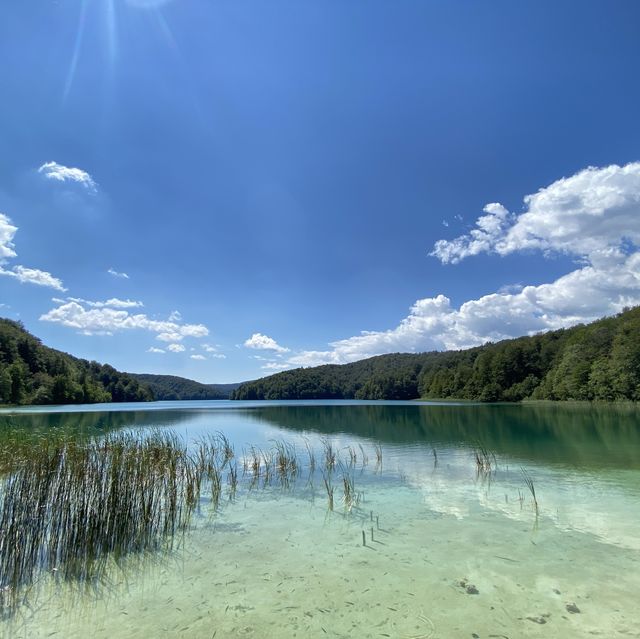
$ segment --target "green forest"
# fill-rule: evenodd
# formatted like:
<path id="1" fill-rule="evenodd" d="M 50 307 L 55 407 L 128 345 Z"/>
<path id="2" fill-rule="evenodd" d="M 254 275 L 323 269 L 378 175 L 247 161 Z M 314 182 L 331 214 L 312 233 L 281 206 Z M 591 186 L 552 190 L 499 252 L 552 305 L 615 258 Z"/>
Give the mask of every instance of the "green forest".
<path id="1" fill-rule="evenodd" d="M 640 306 L 589 324 L 459 351 L 383 355 L 344 365 L 330 365 L 286 371 L 245 384 L 209 385 L 174 376 L 121 373 L 108 365 L 76 358 L 45 346 L 18 322 L 0 318 L 0 404 L 54 404 L 194 399 L 282 399 L 463 399 L 487 402 L 500 401 L 520 401 L 524 399 L 609 401 L 640 400 Z"/>
<path id="2" fill-rule="evenodd" d="M 139 382 L 130 375 L 117 371 L 111 366 L 76 358 L 65 353 L 46 347 L 35 337 L 25 330 L 21 323 L 0 318 L 0 404 L 53 404 L 148 401 L 154 399 L 153 393 L 148 386 Z"/>
<path id="3" fill-rule="evenodd" d="M 344 365 L 329 365 L 285 371 L 241 386 L 231 395 L 235 399 L 451 399 L 463 399 L 487 402 L 502 401 L 512 402 L 527 399 L 549 400 L 604 401 L 640 400 L 640 306 L 586 325 L 503 341 L 465 350 L 416 354 L 397 354 L 383 355 Z"/>
<path id="4" fill-rule="evenodd" d="M 231 393 L 241 384 L 204 384 L 178 376 L 168 375 L 142 374 L 128 374 L 133 378 L 150 388 L 156 400 L 170 401 L 179 400 L 206 400 L 229 399 Z"/>

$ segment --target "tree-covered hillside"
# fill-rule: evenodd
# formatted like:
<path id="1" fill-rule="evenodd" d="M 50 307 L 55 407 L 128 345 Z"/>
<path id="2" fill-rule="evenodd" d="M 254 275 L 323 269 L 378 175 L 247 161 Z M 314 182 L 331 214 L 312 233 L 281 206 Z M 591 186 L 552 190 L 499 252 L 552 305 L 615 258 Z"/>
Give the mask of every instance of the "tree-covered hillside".
<path id="1" fill-rule="evenodd" d="M 170 401 L 175 400 L 206 400 L 229 399 L 231 393 L 241 384 L 204 384 L 188 379 L 176 376 L 168 375 L 140 374 L 130 374 L 133 378 L 146 385 L 151 389 L 156 400 Z"/>
<path id="2" fill-rule="evenodd" d="M 52 404 L 145 401 L 154 399 L 151 390 L 126 373 L 121 373 L 110 366 L 84 360 L 44 346 L 38 339 L 25 330 L 20 323 L 0 318 L 0 404 Z"/>
<path id="3" fill-rule="evenodd" d="M 452 398 L 486 401 L 518 401 L 526 398 L 556 400 L 640 400 L 640 306 L 613 317 L 563 330 L 509 340 L 460 351 L 384 355 L 341 366 L 331 365 L 287 371 L 242 385 L 232 396 L 236 399 L 285 399 L 332 398 L 381 399 Z"/>
<path id="4" fill-rule="evenodd" d="M 232 399 L 315 399 L 381 398 L 410 399 L 418 397 L 418 377 L 427 360 L 440 354 L 392 354 L 379 356 L 344 365 L 330 365 L 286 371 L 248 383 L 242 384 L 232 395 Z"/>

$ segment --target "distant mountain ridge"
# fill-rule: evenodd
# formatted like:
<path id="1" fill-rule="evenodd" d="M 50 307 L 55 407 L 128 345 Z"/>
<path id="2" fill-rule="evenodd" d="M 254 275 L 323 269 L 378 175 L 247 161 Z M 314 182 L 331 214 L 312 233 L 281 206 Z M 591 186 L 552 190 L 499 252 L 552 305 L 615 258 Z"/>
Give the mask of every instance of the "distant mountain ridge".
<path id="1" fill-rule="evenodd" d="M 525 399 L 557 400 L 640 401 L 640 306 L 611 317 L 604 318 L 591 323 L 532 336 L 506 340 L 460 351 L 433 352 L 418 354 L 392 354 L 378 356 L 343 365 L 328 365 L 284 371 L 240 386 L 232 395 L 232 399 L 381 399 L 402 400 L 422 398 L 443 399 L 464 399 L 482 401 L 519 401 Z"/>
<path id="2" fill-rule="evenodd" d="M 0 404 L 24 405 L 29 404 L 62 404 L 151 401 L 155 400 L 228 399 L 230 395 L 240 384 L 204 384 L 184 378 L 169 375 L 135 374 L 118 371 L 109 365 L 77 358 L 61 351 L 44 346 L 40 340 L 27 331 L 21 323 L 12 320 L 0 318 Z"/>
<path id="3" fill-rule="evenodd" d="M 150 388 L 156 400 L 162 401 L 183 400 L 206 400 L 229 399 L 233 391 L 239 387 L 242 383 L 220 384 L 205 384 L 189 379 L 171 375 L 139 374 L 130 373 L 129 375 Z"/>

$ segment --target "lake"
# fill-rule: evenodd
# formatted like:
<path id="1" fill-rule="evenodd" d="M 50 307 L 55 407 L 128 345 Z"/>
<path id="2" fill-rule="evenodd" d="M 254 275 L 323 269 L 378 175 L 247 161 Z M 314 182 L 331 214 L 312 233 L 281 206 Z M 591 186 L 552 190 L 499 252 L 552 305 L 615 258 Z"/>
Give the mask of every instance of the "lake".
<path id="1" fill-rule="evenodd" d="M 222 431 L 234 448 L 239 483 L 233 491 L 226 479 L 217 509 L 204 491 L 190 525 L 170 552 L 150 552 L 113 564 L 106 578 L 86 589 L 44 573 L 24 594 L 23 605 L 0 621 L 0 635 L 20 637 L 187 637 L 196 638 L 383 637 L 423 639 L 429 637 L 640 637 L 640 409 L 634 406 L 533 404 L 513 405 L 359 401 L 241 402 L 214 401 L 28 408 L 0 411 L 0 443 L 19 432 L 26 437 L 46 437 L 59 430 L 79 439 L 116 432 L 142 433 L 170 429 L 188 444 Z M 257 482 L 249 461 L 256 450 L 269 451 L 283 441 L 296 453 L 300 467 L 289 482 Z M 327 450 L 334 451 L 335 463 L 326 465 Z M 330 509 L 328 487 L 335 491 Z"/>

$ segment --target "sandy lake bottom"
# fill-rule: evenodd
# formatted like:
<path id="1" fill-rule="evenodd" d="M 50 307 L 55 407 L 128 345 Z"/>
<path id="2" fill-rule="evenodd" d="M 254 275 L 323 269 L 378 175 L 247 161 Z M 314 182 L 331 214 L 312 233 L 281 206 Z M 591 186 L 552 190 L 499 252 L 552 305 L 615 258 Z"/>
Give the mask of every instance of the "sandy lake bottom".
<path id="1" fill-rule="evenodd" d="M 181 542 L 182 547 L 164 557 L 130 562 L 129 569 L 114 568 L 109 585 L 82 595 L 67 587 L 43 588 L 10 625 L 10 634 L 17 637 L 197 637 L 401 637 L 531 637 L 640 636 L 638 601 L 640 589 L 640 552 L 619 536 L 613 543 L 597 533 L 562 525 L 542 508 L 537 521 L 530 499 L 521 504 L 513 486 L 472 482 L 444 507 L 444 489 L 439 483 L 418 485 L 407 476 L 400 482 L 367 483 L 364 500 L 348 513 L 339 502 L 331 513 L 319 486 L 288 491 L 273 490 L 243 494 L 212 517 L 204 512 Z"/>

